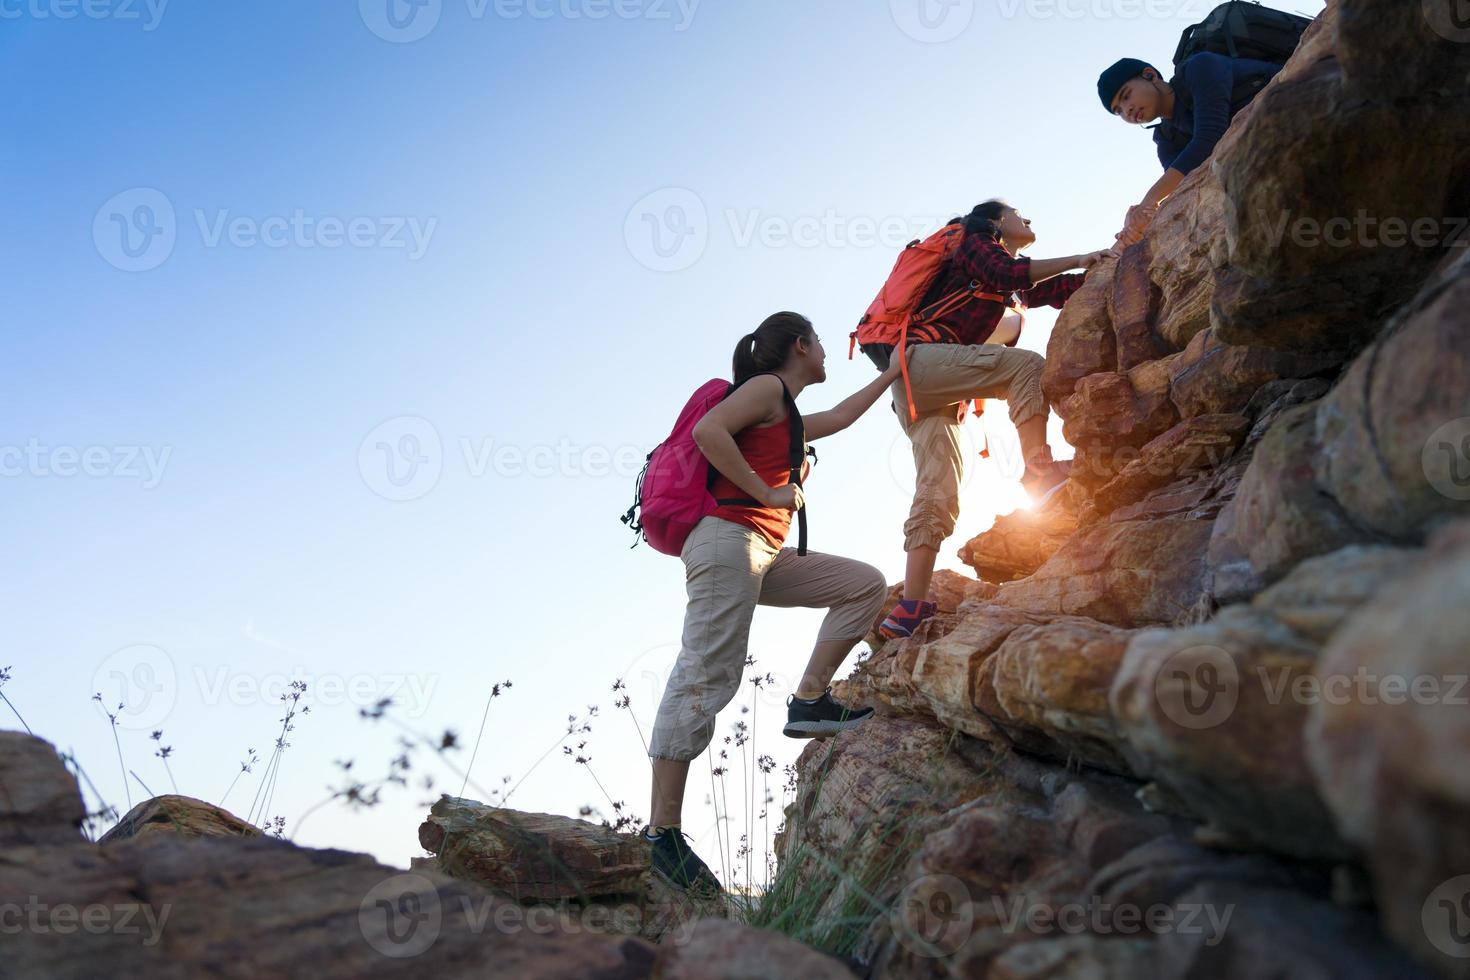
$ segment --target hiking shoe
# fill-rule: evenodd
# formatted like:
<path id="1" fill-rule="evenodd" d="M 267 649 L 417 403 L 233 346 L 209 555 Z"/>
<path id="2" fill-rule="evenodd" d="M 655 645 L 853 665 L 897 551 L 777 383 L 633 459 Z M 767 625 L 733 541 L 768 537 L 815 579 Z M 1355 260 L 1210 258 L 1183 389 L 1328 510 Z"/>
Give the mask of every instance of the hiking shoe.
<path id="1" fill-rule="evenodd" d="M 1039 467 L 1028 466 L 1021 480 L 1022 487 L 1033 499 L 1034 509 L 1042 509 L 1069 479 L 1072 465 L 1070 461 L 1050 461 Z"/>
<path id="2" fill-rule="evenodd" d="M 724 890 L 718 880 L 702 859 L 687 844 L 688 835 L 676 827 L 667 827 L 655 837 L 645 830 L 643 837 L 651 846 L 651 869 L 671 884 L 682 889 L 720 895 Z"/>
<path id="3" fill-rule="evenodd" d="M 829 687 L 821 696 L 813 701 L 805 701 L 797 698 L 793 695 L 788 698 L 788 720 L 783 730 L 784 735 L 795 738 L 807 738 L 828 736 L 857 726 L 874 712 L 872 708 L 855 709 L 846 707 L 833 699 Z"/>
<path id="4" fill-rule="evenodd" d="M 934 616 L 938 608 L 935 603 L 923 600 L 900 600 L 880 625 L 878 632 L 884 639 L 906 638 L 912 636 L 922 622 Z"/>

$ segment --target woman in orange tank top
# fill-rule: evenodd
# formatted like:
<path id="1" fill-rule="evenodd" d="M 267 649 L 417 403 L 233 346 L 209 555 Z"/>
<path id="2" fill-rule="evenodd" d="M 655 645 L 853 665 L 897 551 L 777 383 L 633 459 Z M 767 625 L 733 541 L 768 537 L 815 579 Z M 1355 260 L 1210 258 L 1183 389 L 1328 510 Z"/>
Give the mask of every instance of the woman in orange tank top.
<path id="1" fill-rule="evenodd" d="M 692 530 L 682 552 L 688 597 L 681 650 L 663 694 L 648 746 L 653 766 L 653 795 L 649 830 L 653 869 L 679 887 L 719 890 L 719 882 L 688 845 L 680 828 L 682 801 L 690 761 L 705 751 L 713 737 L 716 716 L 738 692 L 746 660 L 749 629 L 756 605 L 829 609 L 812 654 L 790 697 L 784 734 L 797 738 L 823 737 L 858 725 L 872 709 L 853 710 L 833 700 L 828 685 L 848 652 L 871 631 L 889 590 L 885 578 L 875 567 L 846 558 L 783 547 L 794 513 L 805 505 L 801 485 L 791 482 L 793 451 L 790 413 L 805 388 L 826 381 L 825 351 L 809 320 L 786 311 L 770 317 L 738 343 L 734 357 L 734 387 L 729 395 L 698 422 L 692 434 L 715 474 L 710 490 L 721 505 Z M 899 375 L 897 359 L 890 370 L 829 410 L 801 418 L 806 442 L 845 430 L 875 403 Z"/>

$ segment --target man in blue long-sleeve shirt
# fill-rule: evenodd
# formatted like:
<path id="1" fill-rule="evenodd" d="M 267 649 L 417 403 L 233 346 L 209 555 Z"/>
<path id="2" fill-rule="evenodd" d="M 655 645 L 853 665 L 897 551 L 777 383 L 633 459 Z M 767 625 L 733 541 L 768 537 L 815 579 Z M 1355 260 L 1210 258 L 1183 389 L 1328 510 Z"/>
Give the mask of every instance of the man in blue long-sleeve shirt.
<path id="1" fill-rule="evenodd" d="M 1166 172 L 1130 210 L 1117 243 L 1127 246 L 1140 239 L 1161 202 L 1172 193 L 1189 173 L 1208 159 L 1236 113 L 1246 106 L 1282 66 L 1274 63 L 1201 52 L 1182 61 L 1174 78 L 1165 83 L 1154 66 L 1136 59 L 1122 59 L 1101 75 L 1097 91 L 1105 109 L 1132 125 L 1162 121 L 1153 134 L 1160 160 Z"/>

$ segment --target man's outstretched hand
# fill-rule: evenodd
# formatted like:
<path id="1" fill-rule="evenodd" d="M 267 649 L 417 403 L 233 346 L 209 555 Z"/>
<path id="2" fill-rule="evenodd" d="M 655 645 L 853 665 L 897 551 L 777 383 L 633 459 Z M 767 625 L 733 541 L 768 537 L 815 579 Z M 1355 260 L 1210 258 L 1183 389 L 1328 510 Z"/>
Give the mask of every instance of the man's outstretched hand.
<path id="1" fill-rule="evenodd" d="M 1126 215 L 1124 228 L 1117 236 L 1116 247 L 1127 247 L 1139 241 L 1156 215 L 1158 209 L 1157 205 L 1138 204 L 1130 207 Z"/>

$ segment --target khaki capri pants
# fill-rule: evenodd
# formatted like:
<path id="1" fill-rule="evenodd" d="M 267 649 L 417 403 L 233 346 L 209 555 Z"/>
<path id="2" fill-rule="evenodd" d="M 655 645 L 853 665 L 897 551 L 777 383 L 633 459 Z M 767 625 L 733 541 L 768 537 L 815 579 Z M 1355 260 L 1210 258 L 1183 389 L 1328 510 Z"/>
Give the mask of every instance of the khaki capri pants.
<path id="1" fill-rule="evenodd" d="M 661 701 L 650 738 L 649 756 L 688 762 L 704 751 L 713 739 L 716 716 L 737 694 L 747 657 L 750 626 L 756 606 L 828 608 L 817 641 L 857 641 L 868 635 L 889 591 L 885 578 L 876 568 L 855 560 L 808 551 L 806 556 L 772 546 L 759 532 L 710 515 L 693 529 L 680 556 L 685 565 L 688 599 L 681 649 Z"/>
<path id="2" fill-rule="evenodd" d="M 909 348 L 910 386 L 919 419 L 910 421 L 902 378 L 892 388 L 895 411 L 912 447 L 916 471 L 916 487 L 910 515 L 905 524 L 905 552 L 919 547 L 938 548 L 953 532 L 960 512 L 959 493 L 965 470 L 961 445 L 962 404 L 978 398 L 1006 399 L 1011 420 L 1018 425 L 1048 411 L 1041 383 L 1044 357 L 1032 351 L 995 344 L 959 345 L 924 343 Z"/>

